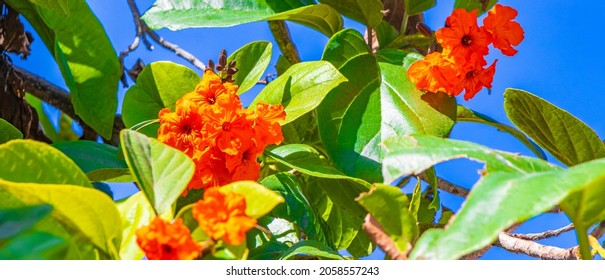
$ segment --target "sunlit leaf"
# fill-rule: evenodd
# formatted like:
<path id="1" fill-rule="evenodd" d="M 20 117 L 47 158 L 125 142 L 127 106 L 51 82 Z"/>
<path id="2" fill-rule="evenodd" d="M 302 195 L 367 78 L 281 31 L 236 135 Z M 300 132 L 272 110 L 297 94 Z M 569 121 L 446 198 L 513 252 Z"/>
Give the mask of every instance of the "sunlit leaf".
<path id="1" fill-rule="evenodd" d="M 298 243 L 294 245 L 284 252 L 283 253 L 280 258 L 282 260 L 294 259 L 298 256 L 314 256 L 323 259 L 342 260 L 343 258 L 335 251 L 321 242 L 310 240 L 306 240 Z"/>
<path id="2" fill-rule="evenodd" d="M 238 94 L 242 94 L 257 84 L 257 83 L 262 76 L 270 62 L 272 53 L 272 43 L 265 41 L 256 41 L 248 44 L 237 50 L 228 57 L 227 64 L 228 66 L 232 61 L 236 61 L 236 67 L 239 71 L 233 75 L 234 83 L 239 86 L 238 90 Z"/>
<path id="3" fill-rule="evenodd" d="M 259 218 L 268 213 L 277 205 L 284 202 L 284 198 L 275 192 L 256 182 L 252 181 L 237 181 L 221 187 L 221 189 L 238 193 L 242 195 L 246 198 L 246 215 L 247 215 L 253 218 Z"/>

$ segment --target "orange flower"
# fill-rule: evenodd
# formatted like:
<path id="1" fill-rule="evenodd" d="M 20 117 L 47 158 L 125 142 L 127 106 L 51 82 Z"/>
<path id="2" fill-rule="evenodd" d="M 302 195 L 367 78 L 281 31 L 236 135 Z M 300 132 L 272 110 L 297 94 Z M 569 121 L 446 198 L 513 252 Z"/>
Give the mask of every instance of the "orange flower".
<path id="1" fill-rule="evenodd" d="M 225 164 L 225 154 L 215 147 L 208 147 L 203 156 L 194 161 L 196 165 L 196 170 L 193 178 L 186 189 L 195 189 L 216 187 L 230 183 L 231 176 Z"/>
<path id="2" fill-rule="evenodd" d="M 252 128 L 252 122 L 248 120 L 245 110 L 236 110 L 208 108 L 204 110 L 203 119 L 205 123 L 202 132 L 204 138 L 211 141 L 216 140 L 216 146 L 223 152 L 229 155 L 236 155 L 240 153 L 244 141 L 248 141 L 254 137 L 254 131 Z"/>
<path id="3" fill-rule="evenodd" d="M 136 231 L 137 242 L 138 246 L 142 249 L 149 260 L 192 260 L 199 256 L 202 249 L 192 238 L 189 230 L 183 223 L 181 219 L 174 220 L 174 223 L 167 222 L 156 216 L 149 226 L 144 226 Z"/>
<path id="4" fill-rule="evenodd" d="M 458 63 L 462 63 L 468 59 L 473 54 L 487 55 L 489 51 L 488 47 L 491 42 L 491 37 L 484 27 L 477 26 L 477 9 L 469 13 L 464 9 L 458 7 L 446 21 L 446 27 L 439 30 L 435 33 L 437 40 L 443 47 L 443 55 L 451 57 Z"/>
<path id="5" fill-rule="evenodd" d="M 279 121 L 285 120 L 286 116 L 282 105 L 272 105 L 259 102 L 256 106 L 254 113 L 249 115 L 248 118 L 254 121 L 253 125 L 255 132 L 258 145 L 263 146 L 274 144 L 279 145 L 284 139 Z"/>
<path id="6" fill-rule="evenodd" d="M 417 61 L 410 66 L 408 70 L 408 78 L 418 89 L 430 92 L 444 92 L 453 96 L 458 95 L 462 90 L 461 86 L 462 76 L 461 76 L 453 63 L 443 57 L 441 53 L 435 52 L 426 56 L 424 59 Z"/>
<path id="7" fill-rule="evenodd" d="M 234 192 L 226 191 L 220 188 L 211 188 L 204 191 L 204 198 L 196 203 L 192 210 L 193 217 L 198 221 L 201 229 L 215 240 L 222 238 L 228 245 L 238 245 L 244 242 L 246 232 L 256 225 L 256 219 L 247 216 L 245 212 L 246 208 L 246 201 L 244 196 Z"/>
<path id="8" fill-rule="evenodd" d="M 190 112 L 189 110 L 180 110 L 178 107 L 176 112 L 171 112 L 170 108 L 164 108 L 159 113 L 160 127 L 158 133 L 158 140 L 185 153 L 191 157 L 195 157 L 199 153 L 199 149 L 203 149 L 204 145 L 201 133 L 202 123 L 202 119 L 199 114 Z"/>
<path id="9" fill-rule="evenodd" d="M 474 57 L 470 62 L 463 66 L 463 76 L 464 78 L 463 83 L 465 91 L 464 99 L 468 100 L 472 98 L 484 87 L 491 88 L 497 60 L 492 63 L 489 67 L 485 69 L 483 68 L 487 63 L 483 57 Z"/>
<path id="10" fill-rule="evenodd" d="M 247 180 L 251 180 L 255 181 L 258 180 L 261 168 L 259 163 L 257 161 L 258 156 L 263 153 L 263 149 L 259 147 L 252 141 L 248 141 L 245 145 L 240 154 L 232 156 L 228 155 L 226 157 L 226 166 L 230 173 L 231 173 L 232 181 Z"/>
<path id="11" fill-rule="evenodd" d="M 519 23 L 512 20 L 517 17 L 517 11 L 513 8 L 497 4 L 489 12 L 487 17 L 483 21 L 486 30 L 490 32 L 493 38 L 494 47 L 500 49 L 503 54 L 510 56 L 516 55 L 517 51 L 512 47 L 518 45 L 524 40 L 524 31 Z"/>
<path id="12" fill-rule="evenodd" d="M 219 76 L 211 70 L 207 70 L 204 74 L 201 82 L 196 86 L 195 91 L 187 94 L 179 100 L 191 100 L 201 107 L 216 105 L 224 107 L 228 107 L 231 109 L 241 108 L 242 106 L 238 95 L 236 93 L 239 86 L 229 83 L 222 83 Z"/>

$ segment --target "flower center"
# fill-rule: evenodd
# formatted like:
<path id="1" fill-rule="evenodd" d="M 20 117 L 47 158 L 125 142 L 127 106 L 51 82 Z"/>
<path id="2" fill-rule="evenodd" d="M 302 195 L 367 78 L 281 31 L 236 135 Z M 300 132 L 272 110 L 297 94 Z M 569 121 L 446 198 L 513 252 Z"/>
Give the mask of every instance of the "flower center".
<path id="1" fill-rule="evenodd" d="M 163 252 L 164 252 L 168 254 L 172 253 L 173 250 L 171 246 L 167 244 L 162 244 L 161 247 Z"/>
<path id="2" fill-rule="evenodd" d="M 461 41 L 463 45 L 467 46 L 471 45 L 472 41 L 472 38 L 470 36 L 466 35 L 464 36 L 463 36 Z"/>
<path id="3" fill-rule="evenodd" d="M 229 131 L 231 128 L 231 123 L 227 122 L 224 122 L 222 125 L 222 129 L 225 131 Z"/>
<path id="4" fill-rule="evenodd" d="M 192 131 L 192 129 L 190 125 L 188 124 L 186 124 L 182 126 L 182 130 L 183 130 L 185 134 L 190 134 Z"/>
<path id="5" fill-rule="evenodd" d="M 472 79 L 476 74 L 477 73 L 473 70 L 466 73 L 466 78 L 468 79 Z"/>
<path id="6" fill-rule="evenodd" d="M 208 103 L 211 105 L 215 104 L 216 103 L 216 99 L 213 95 L 213 97 L 209 97 L 208 99 Z"/>

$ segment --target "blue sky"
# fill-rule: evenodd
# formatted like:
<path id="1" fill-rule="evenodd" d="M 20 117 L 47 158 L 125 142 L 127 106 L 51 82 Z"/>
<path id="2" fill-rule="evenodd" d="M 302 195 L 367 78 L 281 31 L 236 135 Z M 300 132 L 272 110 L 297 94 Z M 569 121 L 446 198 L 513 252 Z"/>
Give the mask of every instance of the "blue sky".
<path id="1" fill-rule="evenodd" d="M 566 0 L 532 1 L 508 0 L 499 3 L 515 7 L 519 12 L 517 19 L 525 29 L 525 41 L 518 47 L 519 53 L 513 57 L 505 57 L 497 51 L 492 51 L 490 59 L 499 59 L 491 96 L 484 90 L 469 102 L 459 99 L 459 103 L 510 125 L 503 109 L 503 91 L 510 87 L 529 91 L 572 113 L 593 128 L 601 138 L 605 138 L 605 124 L 602 120 L 605 103 L 603 68 L 605 53 L 599 48 L 605 43 L 602 19 L 605 8 L 605 1 L 570 1 Z M 267 23 L 261 22 L 228 28 L 204 29 L 192 29 L 175 32 L 164 30 L 159 31 L 160 35 L 188 50 L 204 62 L 211 58 L 215 61 L 221 49 L 225 48 L 230 53 L 253 40 L 272 40 Z M 134 38 L 134 25 L 126 1 L 120 0 L 88 0 L 89 4 L 104 25 L 117 53 L 126 48 Z M 451 138 L 473 141 L 493 148 L 530 155 L 530 151 L 513 138 L 484 125 L 463 123 L 455 126 Z M 16 64 L 65 88 L 62 77 L 52 57 L 38 37 L 33 46 L 32 56 L 26 61 L 15 59 Z M 316 60 L 320 58 L 328 38 L 318 32 L 296 24 L 289 24 L 294 39 L 303 60 Z M 483 165 L 463 160 L 458 160 L 438 166 L 439 175 L 455 183 L 470 188 L 478 178 L 478 172 Z M 189 63 L 156 45 L 155 51 L 147 51 L 143 45 L 126 58 L 126 66 L 132 66 L 138 57 L 146 63 L 163 60 L 170 60 L 193 68 Z M 564 215 L 545 214 L 530 221 L 519 228 L 518 232 L 536 232 L 560 227 L 570 223 Z M 452 10 L 452 1 L 440 0 L 438 5 L 426 13 L 426 22 L 433 30 L 440 28 Z M 558 238 L 547 240 L 543 244 L 567 247 L 575 245 L 575 234 L 567 233 Z M 484 255 L 485 259 L 518 258 L 524 259 L 528 257 L 508 253 L 496 248 Z M 443 194 L 445 205 L 456 210 L 463 201 L 459 198 Z M 134 191 L 133 186 L 124 184 L 113 187 L 118 197 Z M 273 60 L 266 73 L 275 73 L 274 66 L 279 54 L 278 47 L 274 46 Z M 136 0 L 142 12 L 153 4 L 154 0 Z M 243 95 L 244 101 L 252 99 L 261 86 Z M 355 28 L 363 32 L 361 25 L 346 19 L 345 26 Z M 125 91 L 120 84 L 119 96 L 120 104 Z"/>

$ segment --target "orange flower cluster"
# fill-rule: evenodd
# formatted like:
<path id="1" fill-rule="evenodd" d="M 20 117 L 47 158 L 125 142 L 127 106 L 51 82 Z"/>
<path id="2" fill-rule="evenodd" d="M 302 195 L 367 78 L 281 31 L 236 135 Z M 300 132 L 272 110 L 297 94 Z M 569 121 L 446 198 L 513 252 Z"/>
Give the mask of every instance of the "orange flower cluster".
<path id="1" fill-rule="evenodd" d="M 164 108 L 159 112 L 160 128 L 158 132 L 158 140 L 182 151 L 190 157 L 196 165 L 195 173 L 184 194 L 191 189 L 207 188 L 224 185 L 236 180 L 257 180 L 260 172 L 260 166 L 256 159 L 263 151 L 268 144 L 279 144 L 284 140 L 279 122 L 285 119 L 285 113 L 282 105 L 271 105 L 258 103 L 254 110 L 244 109 L 237 93 L 238 86 L 228 82 L 223 83 L 218 75 L 211 70 L 207 70 L 193 92 L 186 94 L 176 102 L 176 107 L 173 113 L 170 108 Z"/>
<path id="2" fill-rule="evenodd" d="M 464 99 L 468 100 L 472 98 L 484 87 L 491 89 L 497 59 L 488 68 L 485 57 L 488 53 L 490 44 L 499 49 L 504 55 L 512 56 L 518 52 L 512 47 L 519 45 L 524 38 L 524 32 L 519 23 L 513 21 L 517 15 L 517 11 L 510 7 L 497 4 L 489 12 L 487 16 L 483 21 L 484 26 L 477 26 L 477 10 L 469 12 L 463 9 L 455 9 L 446 21 L 446 26 L 435 33 L 438 42 L 444 48 L 442 53 L 435 52 L 428 55 L 423 59 L 412 64 L 408 70 L 408 78 L 418 89 L 429 92 L 444 92 L 452 96 L 457 96 L 465 89 Z"/>
<path id="3" fill-rule="evenodd" d="M 192 215 L 198 222 L 202 230 L 215 240 L 222 239 L 228 244 L 233 245 L 238 245 L 244 242 L 246 232 L 256 225 L 256 219 L 247 216 L 245 212 L 246 208 L 246 201 L 243 195 L 220 188 L 211 188 L 204 191 L 204 198 L 196 203 L 192 210 Z"/>
<path id="4" fill-rule="evenodd" d="M 174 223 L 167 222 L 156 216 L 149 226 L 145 226 L 136 230 L 136 235 L 138 246 L 142 249 L 149 260 L 190 260 L 195 259 L 199 256 L 202 249 L 200 245 L 195 242 L 192 238 L 189 230 L 183 223 L 181 219 L 174 220 Z"/>

